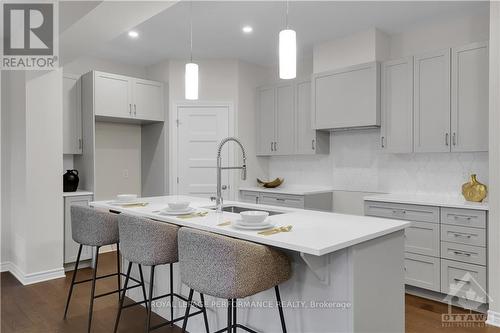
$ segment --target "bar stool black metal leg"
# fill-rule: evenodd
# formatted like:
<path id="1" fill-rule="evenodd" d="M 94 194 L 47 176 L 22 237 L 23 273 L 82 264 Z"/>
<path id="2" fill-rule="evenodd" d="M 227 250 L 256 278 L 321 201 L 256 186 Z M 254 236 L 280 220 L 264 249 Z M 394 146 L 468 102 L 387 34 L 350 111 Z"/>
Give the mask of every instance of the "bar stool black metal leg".
<path id="1" fill-rule="evenodd" d="M 173 263 L 170 263 L 170 306 L 171 324 L 172 328 L 174 325 L 173 321 L 174 319 L 174 314 L 173 312 L 174 308 L 173 299 L 174 295 L 173 286 Z"/>
<path id="2" fill-rule="evenodd" d="M 204 321 L 205 325 L 206 333 L 210 333 L 209 328 L 208 319 L 205 304 L 204 294 L 200 293 L 201 304 L 203 313 Z"/>
<path id="3" fill-rule="evenodd" d="M 100 246 L 96 246 L 96 251 L 95 266 L 93 272 L 93 273 L 90 302 L 89 308 L 88 325 L 88 332 L 90 333 L 91 331 L 91 325 L 93 312 L 93 308 L 95 292 L 96 276 L 98 267 L 99 251 Z"/>
<path id="4" fill-rule="evenodd" d="M 227 320 L 228 324 L 227 329 L 227 333 L 231 333 L 232 321 L 232 299 L 228 299 L 228 303 L 227 305 L 228 309 Z"/>
<path id="5" fill-rule="evenodd" d="M 147 318 L 146 328 L 146 332 L 149 332 L 150 330 L 152 308 L 153 294 L 154 274 L 155 266 L 151 266 L 150 277 L 149 299 L 148 302 L 149 303 L 147 309 L 148 309 Z"/>
<path id="6" fill-rule="evenodd" d="M 190 289 L 190 290 L 187 303 L 186 308 L 185 314 L 183 322 L 182 331 L 183 333 L 186 332 L 187 323 L 191 305 L 193 297 L 194 290 L 192 289 Z"/>
<path id="7" fill-rule="evenodd" d="M 76 279 L 77 272 L 80 258 L 83 245 L 81 244 L 80 243 L 77 257 L 77 261 L 76 259 L 75 267 L 73 273 L 71 284 L 65 308 L 63 319 L 66 319 L 68 309 L 73 290 L 74 284 L 74 283 Z"/>
<path id="8" fill-rule="evenodd" d="M 116 320 L 115 319 L 114 331 L 112 331 L 116 333 L 118 326 L 124 301 L 129 280 L 132 264 L 133 263 L 129 262 L 125 281 L 123 291 L 120 297 L 119 307 L 118 310 Z"/>
<path id="9" fill-rule="evenodd" d="M 138 264 L 139 274 L 140 274 L 141 286 L 142 291 L 144 299 L 146 311 L 148 311 L 148 301 L 146 293 L 145 285 L 144 280 L 142 268 L 142 265 Z"/>
<path id="10" fill-rule="evenodd" d="M 237 299 L 233 299 L 232 305 L 233 311 L 233 319 L 232 317 L 233 325 L 233 333 L 236 333 L 237 329 L 236 324 L 237 326 Z"/>
<path id="11" fill-rule="evenodd" d="M 121 267 L 120 258 L 119 243 L 116 243 L 116 250 L 117 268 L 117 278 L 118 290 L 121 290 Z M 118 297 L 120 300 L 120 292 L 118 292 Z"/>
<path id="12" fill-rule="evenodd" d="M 282 306 L 280 295 L 279 288 L 278 286 L 275 286 L 276 300 L 277 298 L 278 307 L 281 323 L 282 328 L 282 332 L 285 333 L 287 332 L 285 322 Z"/>

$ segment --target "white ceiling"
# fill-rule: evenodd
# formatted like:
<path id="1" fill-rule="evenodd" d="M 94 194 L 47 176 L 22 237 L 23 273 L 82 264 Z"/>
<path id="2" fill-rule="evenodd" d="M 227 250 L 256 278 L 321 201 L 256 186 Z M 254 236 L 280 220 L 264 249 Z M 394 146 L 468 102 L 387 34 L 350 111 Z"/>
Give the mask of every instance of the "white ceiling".
<path id="1" fill-rule="evenodd" d="M 487 14 L 489 6 L 488 2 L 472 1 L 468 2 L 460 1 L 409 1 L 391 2 L 367 1 L 363 2 L 351 1 L 336 2 L 332 1 L 291 1 L 289 21 L 291 27 L 297 31 L 298 57 L 306 57 L 310 55 L 314 43 L 338 38 L 373 27 L 377 27 L 386 33 L 393 34 L 402 32 L 417 24 L 482 12 Z M 262 65 L 271 65 L 276 63 L 277 55 L 277 34 L 284 25 L 285 2 L 263 1 L 203 1 L 193 3 L 193 27 L 194 43 L 193 58 L 205 59 L 216 58 L 235 58 Z M 97 51 L 93 55 L 138 65 L 150 65 L 165 59 L 187 59 L 189 55 L 189 2 L 182 1 L 139 25 L 135 28 L 140 34 L 139 39 L 130 39 L 126 32 Z M 242 26 L 249 24 L 255 29 L 251 35 L 244 35 L 241 31 Z"/>

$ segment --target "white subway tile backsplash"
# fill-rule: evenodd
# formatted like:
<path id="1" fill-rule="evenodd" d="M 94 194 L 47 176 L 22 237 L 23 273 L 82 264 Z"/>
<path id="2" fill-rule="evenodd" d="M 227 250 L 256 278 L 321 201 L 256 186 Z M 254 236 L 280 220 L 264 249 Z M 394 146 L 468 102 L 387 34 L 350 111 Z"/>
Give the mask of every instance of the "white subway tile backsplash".
<path id="1" fill-rule="evenodd" d="M 269 163 L 269 178 L 284 177 L 287 183 L 291 184 L 332 186 L 336 190 L 371 192 L 410 193 L 452 193 L 459 194 L 461 184 L 468 180 L 470 173 L 476 173 L 481 182 L 488 184 L 488 152 L 468 153 L 429 153 L 407 154 L 391 154 L 382 152 L 379 146 L 379 129 L 354 131 L 334 132 L 330 135 L 331 151 L 329 155 L 321 156 L 293 156 L 271 157 Z"/>

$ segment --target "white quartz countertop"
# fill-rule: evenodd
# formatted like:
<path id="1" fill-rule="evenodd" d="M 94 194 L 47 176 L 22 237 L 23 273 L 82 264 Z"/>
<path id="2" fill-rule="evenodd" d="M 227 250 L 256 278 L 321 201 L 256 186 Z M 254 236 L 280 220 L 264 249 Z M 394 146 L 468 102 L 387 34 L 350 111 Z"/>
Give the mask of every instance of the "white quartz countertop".
<path id="1" fill-rule="evenodd" d="M 364 197 L 365 201 L 389 202 L 394 203 L 412 204 L 421 205 L 437 206 L 442 207 L 460 208 L 482 210 L 488 210 L 489 208 L 488 203 L 467 202 L 462 196 L 451 195 L 423 194 L 381 194 L 379 195 L 372 195 Z"/>
<path id="2" fill-rule="evenodd" d="M 93 195 L 93 192 L 84 190 L 78 190 L 74 192 L 63 192 L 63 197 L 81 196 L 88 195 Z"/>
<path id="3" fill-rule="evenodd" d="M 331 192 L 334 190 L 329 187 L 312 186 L 300 185 L 286 185 L 275 188 L 267 188 L 255 186 L 253 187 L 242 187 L 238 189 L 241 191 L 247 191 L 262 192 L 282 194 L 299 195 L 308 195 L 322 193 Z"/>
<path id="4" fill-rule="evenodd" d="M 214 206 L 209 200 L 200 198 L 179 196 L 166 196 L 162 197 L 141 198 L 140 201 L 149 203 L 144 207 L 122 207 L 111 201 L 92 202 L 90 206 L 154 219 L 171 223 L 181 226 L 190 227 L 281 248 L 318 256 L 330 253 L 379 237 L 404 229 L 411 224 L 407 221 L 341 214 L 254 204 L 226 201 L 224 206 L 235 205 L 249 208 L 260 209 L 282 212 L 283 214 L 270 216 L 269 219 L 277 226 L 293 225 L 292 231 L 268 236 L 259 235 L 257 231 L 240 230 L 232 226 L 219 226 L 217 225 L 227 221 L 235 222 L 239 218 L 239 214 L 225 212 L 218 214 L 212 210 L 204 217 L 198 217 L 183 219 L 173 216 L 161 214 L 159 210 L 166 208 L 169 201 L 189 200 L 192 206 L 200 211 L 207 210 Z"/>

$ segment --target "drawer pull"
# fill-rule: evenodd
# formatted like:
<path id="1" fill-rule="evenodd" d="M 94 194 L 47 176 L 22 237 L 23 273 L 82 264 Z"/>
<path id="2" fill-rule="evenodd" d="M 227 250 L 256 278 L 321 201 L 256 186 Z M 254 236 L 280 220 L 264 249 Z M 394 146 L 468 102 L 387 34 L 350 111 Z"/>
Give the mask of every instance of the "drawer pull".
<path id="1" fill-rule="evenodd" d="M 464 238 L 469 239 L 473 236 L 469 234 L 455 233 L 457 232 L 453 233 L 454 236 L 458 238 Z"/>
<path id="2" fill-rule="evenodd" d="M 464 216 L 456 215 L 454 217 L 455 220 L 469 221 L 473 218 L 469 216 Z"/>
<path id="3" fill-rule="evenodd" d="M 392 210 L 393 214 L 399 214 L 397 213 L 402 214 L 406 214 L 406 211 L 404 210 L 393 210 L 393 212 Z"/>
<path id="4" fill-rule="evenodd" d="M 286 200 L 282 198 L 276 198 L 277 201 L 281 201 L 283 202 Z"/>
<path id="5" fill-rule="evenodd" d="M 458 251 L 453 251 L 454 254 L 460 256 L 470 257 L 471 255 L 471 253 L 469 253 Z"/>
<path id="6" fill-rule="evenodd" d="M 466 280 L 458 279 L 459 278 L 454 278 L 454 281 L 459 282 L 459 283 L 470 284 L 470 281 Z"/>

